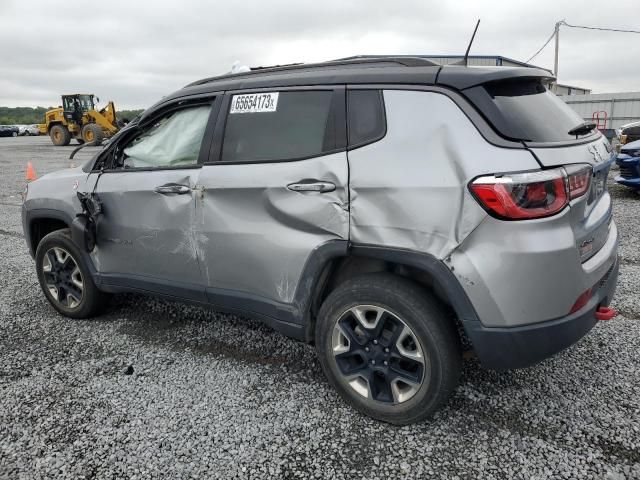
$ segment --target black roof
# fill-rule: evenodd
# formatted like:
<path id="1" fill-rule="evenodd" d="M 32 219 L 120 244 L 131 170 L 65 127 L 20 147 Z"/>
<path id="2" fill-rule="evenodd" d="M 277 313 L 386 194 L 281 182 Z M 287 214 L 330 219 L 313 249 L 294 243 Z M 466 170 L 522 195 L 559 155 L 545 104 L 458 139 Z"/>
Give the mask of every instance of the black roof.
<path id="1" fill-rule="evenodd" d="M 303 86 L 342 84 L 398 84 L 437 85 L 462 90 L 491 81 L 515 78 L 551 78 L 549 72 L 538 68 L 520 67 L 470 67 L 454 65 L 441 66 L 424 58 L 408 56 L 360 56 L 326 62 L 310 64 L 297 64 L 269 67 L 259 67 L 247 72 L 219 76 L 202 79 L 192 83 L 162 99 L 161 104 L 173 99 L 190 95 L 203 95 L 209 93 L 228 90 L 253 89 L 305 85 Z"/>

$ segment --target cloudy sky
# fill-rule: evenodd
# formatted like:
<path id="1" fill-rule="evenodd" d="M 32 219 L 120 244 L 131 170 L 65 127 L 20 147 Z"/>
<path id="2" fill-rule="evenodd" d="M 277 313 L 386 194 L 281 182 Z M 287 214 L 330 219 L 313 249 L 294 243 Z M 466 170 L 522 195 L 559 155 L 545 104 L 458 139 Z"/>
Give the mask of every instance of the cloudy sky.
<path id="1" fill-rule="evenodd" d="M 464 52 L 476 19 L 481 17 L 481 25 L 471 53 L 504 56 L 525 61 L 548 39 L 556 21 L 563 19 L 572 24 L 619 28 L 640 29 L 640 0 L 617 0 L 611 3 L 580 0 L 492 1 L 374 0 L 291 0 L 287 1 L 245 0 L 240 2 L 136 0 L 73 4 L 46 0 L 0 0 L 0 106 L 57 106 L 60 94 L 78 91 L 96 93 L 102 100 L 113 99 L 118 108 L 144 108 L 169 93 L 196 79 L 226 72 L 235 60 L 250 66 L 317 61 L 359 54 L 459 54 Z M 564 27 L 561 31 L 559 82 L 590 88 L 595 92 L 640 91 L 640 35 L 579 30 Z M 553 67 L 553 46 L 553 41 L 532 63 L 549 68 Z"/>

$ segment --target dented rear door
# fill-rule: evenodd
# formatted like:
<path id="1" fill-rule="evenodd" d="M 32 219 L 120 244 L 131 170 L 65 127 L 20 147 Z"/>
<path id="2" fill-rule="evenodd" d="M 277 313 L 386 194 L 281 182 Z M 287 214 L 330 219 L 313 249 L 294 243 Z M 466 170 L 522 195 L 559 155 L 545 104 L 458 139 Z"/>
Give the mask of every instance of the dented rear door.
<path id="1" fill-rule="evenodd" d="M 344 119 L 344 89 L 316 89 L 277 89 L 228 93 L 222 106 L 209 164 L 203 165 L 198 182 L 199 194 L 196 200 L 196 226 L 202 258 L 201 262 L 210 302 L 216 303 L 220 295 L 233 295 L 273 304 L 292 304 L 305 263 L 314 249 L 331 240 L 348 240 L 348 168 L 345 150 L 346 138 Z"/>

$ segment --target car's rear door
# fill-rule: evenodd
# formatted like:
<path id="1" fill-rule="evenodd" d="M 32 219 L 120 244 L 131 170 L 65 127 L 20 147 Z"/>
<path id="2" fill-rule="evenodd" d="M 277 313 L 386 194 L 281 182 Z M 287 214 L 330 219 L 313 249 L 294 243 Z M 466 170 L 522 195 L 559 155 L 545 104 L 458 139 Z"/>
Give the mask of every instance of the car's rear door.
<path id="1" fill-rule="evenodd" d="M 293 304 L 305 265 L 315 250 L 336 240 L 346 242 L 349 230 L 347 158 L 344 87 L 309 87 L 227 92 L 220 113 L 209 161 L 201 170 L 197 185 L 202 192 L 196 203 L 196 230 L 201 250 L 201 261 L 209 299 L 214 304 L 228 304 L 229 298 L 236 298 L 242 308 L 276 316 L 275 309 L 284 304 Z"/>
<path id="2" fill-rule="evenodd" d="M 194 230 L 196 186 L 203 160 L 208 154 L 216 112 L 215 98 L 207 98 L 192 102 L 179 102 L 174 105 L 169 105 L 138 128 L 117 140 L 114 164 L 100 175 L 97 183 L 96 191 L 103 205 L 104 212 L 99 221 L 97 246 L 92 255 L 102 283 L 136 288 L 203 300 L 204 290 L 199 261 L 199 244 Z"/>

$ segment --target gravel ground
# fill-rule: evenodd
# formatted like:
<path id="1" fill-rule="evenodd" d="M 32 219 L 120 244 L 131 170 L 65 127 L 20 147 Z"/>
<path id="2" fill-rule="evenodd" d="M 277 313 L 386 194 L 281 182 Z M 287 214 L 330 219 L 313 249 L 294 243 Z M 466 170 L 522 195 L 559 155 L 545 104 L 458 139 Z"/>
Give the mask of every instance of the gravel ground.
<path id="1" fill-rule="evenodd" d="M 429 422 L 401 428 L 375 422 L 347 408 L 323 378 L 312 347 L 290 340 L 251 320 L 134 295 L 119 296 L 106 314 L 94 320 L 76 321 L 56 315 L 39 290 L 33 264 L 25 246 L 20 223 L 20 198 L 26 161 L 31 160 L 39 175 L 67 166 L 71 147 L 54 148 L 47 138 L 0 138 L 0 272 L 0 477 L 13 478 L 208 478 L 310 477 L 349 478 L 546 478 L 607 479 L 640 478 L 640 265 L 637 244 L 640 233 L 640 196 L 611 183 L 622 241 L 620 282 L 614 305 L 623 313 L 614 321 L 601 323 L 576 346 L 530 369 L 497 373 L 481 369 L 475 360 L 465 361 L 462 382 L 450 403 Z M 89 147 L 78 154 L 79 161 L 92 155 Z"/>

